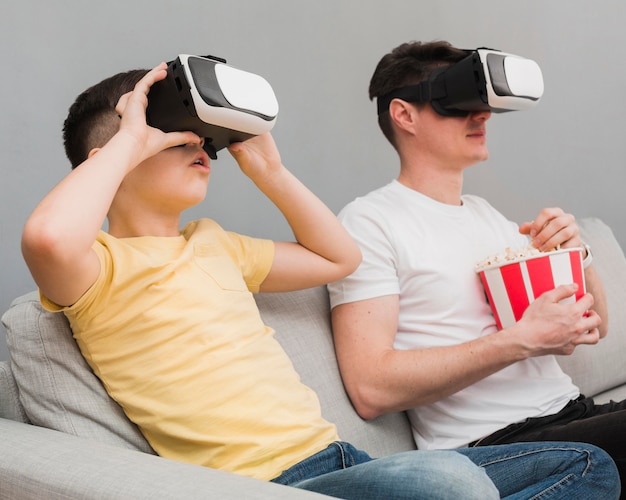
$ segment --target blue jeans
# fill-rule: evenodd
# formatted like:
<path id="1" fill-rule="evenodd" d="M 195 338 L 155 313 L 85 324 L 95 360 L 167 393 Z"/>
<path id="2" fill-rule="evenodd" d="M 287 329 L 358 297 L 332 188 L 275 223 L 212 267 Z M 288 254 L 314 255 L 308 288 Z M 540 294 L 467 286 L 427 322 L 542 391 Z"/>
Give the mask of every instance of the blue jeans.
<path id="1" fill-rule="evenodd" d="M 558 413 L 542 417 L 530 418 L 522 422 L 512 424 L 480 440 L 475 445 L 489 445 L 536 441 L 561 441 L 590 443 L 603 449 L 611 456 L 617 466 L 622 484 L 626 484 L 626 400 L 618 402 L 613 401 L 603 404 L 596 404 L 593 399 L 582 396 L 576 400 L 572 401 Z M 626 499 L 626 491 L 621 497 Z"/>
<path id="2" fill-rule="evenodd" d="M 414 499 L 485 500 L 493 498 L 526 499 L 618 499 L 620 490 L 619 477 L 614 463 L 604 451 L 591 445 L 572 443 L 522 443 L 509 445 L 432 451 L 411 451 L 376 459 L 344 442 L 335 442 L 324 450 L 295 465 L 281 474 L 273 482 L 345 499 Z"/>

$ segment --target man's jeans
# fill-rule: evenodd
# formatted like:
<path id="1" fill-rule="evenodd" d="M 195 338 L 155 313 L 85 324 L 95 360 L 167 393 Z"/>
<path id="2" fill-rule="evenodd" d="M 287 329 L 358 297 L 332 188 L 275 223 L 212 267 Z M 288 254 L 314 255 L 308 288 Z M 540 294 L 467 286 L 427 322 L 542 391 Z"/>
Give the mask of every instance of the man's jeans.
<path id="1" fill-rule="evenodd" d="M 615 465 L 605 452 L 593 446 L 575 443 L 521 443 L 512 445 L 432 451 L 411 451 L 375 459 L 345 442 L 335 442 L 327 448 L 290 468 L 272 482 L 317 492 L 340 498 L 364 500 L 371 499 L 447 499 L 454 500 L 503 498 L 518 499 L 617 499 L 620 491 L 619 480 Z"/>
<path id="2" fill-rule="evenodd" d="M 582 396 L 576 400 L 572 401 L 562 410 L 556 414 L 537 418 L 530 418 L 520 423 L 512 424 L 470 445 L 477 446 L 536 441 L 571 441 L 590 443 L 603 449 L 612 457 L 617 466 L 622 483 L 626 485 L 626 400 L 618 402 L 612 401 L 608 403 L 596 405 L 593 399 Z"/>

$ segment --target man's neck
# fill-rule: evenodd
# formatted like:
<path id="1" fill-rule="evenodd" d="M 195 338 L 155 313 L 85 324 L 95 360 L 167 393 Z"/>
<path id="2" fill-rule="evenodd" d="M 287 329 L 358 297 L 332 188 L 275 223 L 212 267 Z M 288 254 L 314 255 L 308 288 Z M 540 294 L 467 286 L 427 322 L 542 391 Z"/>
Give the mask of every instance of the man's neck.
<path id="1" fill-rule="evenodd" d="M 403 165 L 401 169 L 399 176 L 397 180 L 403 185 L 435 200 L 442 203 L 456 206 L 461 205 L 461 197 L 463 185 L 463 169 L 456 170 L 452 169 L 430 168 L 414 165 L 410 167 Z"/>

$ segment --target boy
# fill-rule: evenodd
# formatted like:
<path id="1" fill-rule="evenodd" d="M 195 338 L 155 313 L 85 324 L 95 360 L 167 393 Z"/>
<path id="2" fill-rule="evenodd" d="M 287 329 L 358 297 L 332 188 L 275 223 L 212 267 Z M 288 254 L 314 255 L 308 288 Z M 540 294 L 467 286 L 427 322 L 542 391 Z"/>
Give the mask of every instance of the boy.
<path id="1" fill-rule="evenodd" d="M 450 498 L 457 497 L 490 498 L 500 496 L 485 473 L 458 452 L 411 453 L 375 460 L 339 440 L 334 426 L 322 418 L 316 395 L 302 383 L 268 327 L 262 323 L 251 292 L 289 290 L 315 286 L 341 278 L 357 268 L 361 253 L 331 212 L 286 170 L 269 133 L 229 147 L 243 172 L 279 207 L 294 231 L 297 243 L 270 242 L 225 232 L 211 220 L 201 219 L 179 229 L 181 212 L 205 198 L 211 163 L 202 148 L 203 139 L 190 132 L 165 133 L 145 125 L 148 88 L 166 75 L 163 63 L 152 70 L 119 74 L 85 91 L 73 105 L 65 124 L 65 147 L 75 169 L 35 208 L 23 231 L 23 253 L 48 309 L 64 311 L 84 356 L 109 392 L 141 430 L 158 455 L 347 498 Z M 548 473 L 534 464 L 527 483 L 528 492 L 542 492 L 568 474 L 584 485 L 588 454 L 572 450 L 567 459 L 547 447 L 529 450 L 541 464 L 550 464 Z M 505 476 L 500 463 L 518 468 L 523 454 L 519 449 L 485 449 L 479 457 Z M 99 229 L 107 218 L 108 234 Z"/>

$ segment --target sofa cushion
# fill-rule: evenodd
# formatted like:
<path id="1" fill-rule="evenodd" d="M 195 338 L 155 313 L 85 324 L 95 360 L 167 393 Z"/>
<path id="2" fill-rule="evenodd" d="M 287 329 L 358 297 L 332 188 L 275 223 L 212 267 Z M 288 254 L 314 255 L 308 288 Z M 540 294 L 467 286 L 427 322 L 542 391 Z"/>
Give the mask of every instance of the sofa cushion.
<path id="1" fill-rule="evenodd" d="M 604 285 L 607 300 L 609 329 L 607 336 L 596 345 L 577 347 L 573 355 L 559 357 L 559 363 L 580 388 L 582 393 L 590 397 L 609 391 L 598 400 L 603 403 L 609 397 L 624 398 L 624 388 L 613 390 L 626 383 L 626 313 L 626 288 L 624 281 L 626 274 L 626 258 L 610 227 L 597 218 L 585 218 L 578 221 L 581 231 L 581 238 L 590 244 L 594 256 L 593 265 Z"/>
<path id="2" fill-rule="evenodd" d="M 109 397 L 99 380 L 85 362 L 72 336 L 68 322 L 63 314 L 47 312 L 40 305 L 37 292 L 33 292 L 15 300 L 2 318 L 7 334 L 7 342 L 11 363 L 11 368 L 17 385 L 20 401 L 29 420 L 34 424 L 79 436 L 91 438 L 108 443 L 150 453 L 154 453 L 136 426 L 128 420 L 120 406 Z"/>
<path id="3" fill-rule="evenodd" d="M 262 293 L 255 295 L 264 323 L 276 330 L 276 337 L 290 357 L 303 382 L 316 392 L 320 400 L 323 417 L 337 425 L 340 438 L 368 452 L 372 456 L 379 457 L 415 448 L 408 418 L 404 412 L 385 415 L 369 421 L 362 420 L 354 409 L 344 389 L 335 354 L 331 330 L 329 298 L 325 286 L 300 291 L 285 293 Z"/>

